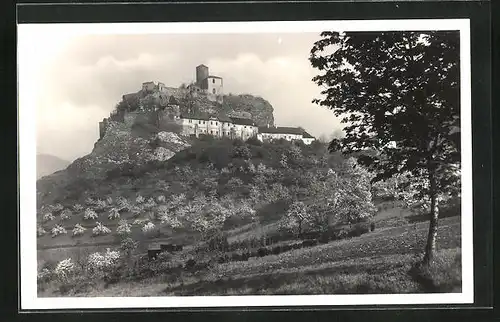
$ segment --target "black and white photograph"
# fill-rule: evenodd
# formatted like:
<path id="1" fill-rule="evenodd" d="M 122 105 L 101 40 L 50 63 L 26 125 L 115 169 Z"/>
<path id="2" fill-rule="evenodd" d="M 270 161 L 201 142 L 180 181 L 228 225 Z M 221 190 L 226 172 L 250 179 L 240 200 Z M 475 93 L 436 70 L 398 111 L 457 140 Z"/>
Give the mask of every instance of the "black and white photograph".
<path id="1" fill-rule="evenodd" d="M 21 305 L 28 309 L 244 306 L 394 304 L 442 304 L 473 303 L 472 174 L 470 47 L 469 20 L 461 19 L 333 21 L 73 24 L 18 24 L 18 69 L 20 180 Z"/>

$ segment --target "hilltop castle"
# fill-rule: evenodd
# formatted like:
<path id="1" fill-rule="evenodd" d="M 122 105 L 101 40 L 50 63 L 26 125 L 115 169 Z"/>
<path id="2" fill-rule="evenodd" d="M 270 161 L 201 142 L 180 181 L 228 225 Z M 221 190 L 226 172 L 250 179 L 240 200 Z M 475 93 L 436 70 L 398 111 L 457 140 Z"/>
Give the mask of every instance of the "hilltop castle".
<path id="1" fill-rule="evenodd" d="M 223 104 L 223 78 L 209 74 L 209 68 L 203 64 L 196 67 L 196 82 L 184 87 L 178 88 L 167 87 L 161 82 L 151 81 L 142 83 L 141 92 L 123 95 L 123 101 L 126 109 L 116 111 L 99 123 L 100 138 L 104 137 L 109 120 L 124 123 L 128 126 L 141 123 L 155 124 L 160 130 L 172 131 L 173 127 L 180 135 L 192 136 L 209 135 L 219 137 L 240 138 L 244 140 L 254 137 L 262 141 L 275 139 L 300 140 L 309 145 L 315 138 L 302 129 L 293 127 L 276 127 L 272 126 L 260 127 L 250 118 L 229 116 L 231 115 L 198 112 L 188 109 L 181 107 L 177 97 L 182 97 L 187 95 L 192 97 L 205 96 L 209 101 Z M 153 97 L 158 100 L 158 104 L 149 104 L 139 101 L 137 97 Z M 131 106 L 137 107 L 130 110 Z"/>
<path id="2" fill-rule="evenodd" d="M 205 95 L 208 100 L 222 104 L 223 102 L 223 78 L 209 74 L 209 68 L 205 65 L 202 64 L 196 67 L 196 81 L 188 85 L 186 89 L 192 96 Z M 164 83 L 152 81 L 142 83 L 142 91 L 146 93 L 163 93 L 168 92 L 168 89 Z"/>

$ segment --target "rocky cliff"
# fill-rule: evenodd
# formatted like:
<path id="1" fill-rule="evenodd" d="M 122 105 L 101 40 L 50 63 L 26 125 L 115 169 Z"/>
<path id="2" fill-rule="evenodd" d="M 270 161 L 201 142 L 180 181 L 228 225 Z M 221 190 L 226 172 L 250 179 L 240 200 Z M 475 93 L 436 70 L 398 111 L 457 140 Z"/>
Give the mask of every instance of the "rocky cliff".
<path id="1" fill-rule="evenodd" d="M 230 94 L 223 97 L 223 103 L 221 104 L 209 100 L 202 94 L 193 95 L 186 90 L 175 88 L 167 88 L 162 92 L 157 92 L 146 93 L 141 91 L 134 93 L 124 95 L 123 99 L 118 105 L 117 109 L 134 110 L 140 107 L 147 109 L 151 109 L 157 106 L 166 106 L 171 96 L 175 97 L 180 106 L 181 113 L 202 112 L 214 114 L 223 114 L 229 116 L 249 118 L 255 121 L 258 126 L 274 125 L 273 107 L 268 101 L 260 97 L 254 96 L 249 94 L 237 95 Z"/>

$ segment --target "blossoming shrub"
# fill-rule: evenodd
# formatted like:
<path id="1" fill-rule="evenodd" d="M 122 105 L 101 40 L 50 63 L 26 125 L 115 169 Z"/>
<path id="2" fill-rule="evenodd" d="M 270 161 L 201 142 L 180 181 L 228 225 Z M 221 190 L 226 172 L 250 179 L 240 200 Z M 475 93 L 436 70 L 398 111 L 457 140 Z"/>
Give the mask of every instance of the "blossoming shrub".
<path id="1" fill-rule="evenodd" d="M 144 202 L 145 200 L 145 199 L 142 195 L 138 195 L 136 198 L 136 200 L 135 200 L 137 204 L 140 204 Z"/>
<path id="2" fill-rule="evenodd" d="M 151 236 L 157 232 L 156 226 L 151 222 L 147 222 L 141 229 L 145 236 Z"/>
<path id="3" fill-rule="evenodd" d="M 85 208 L 80 204 L 78 203 L 74 205 L 73 208 L 74 211 L 79 212 L 83 210 Z"/>
<path id="4" fill-rule="evenodd" d="M 44 283 L 50 281 L 54 276 L 55 275 L 54 272 L 49 269 L 45 267 L 44 266 L 37 274 L 37 282 L 40 283 Z"/>
<path id="5" fill-rule="evenodd" d="M 111 220 L 119 219 L 120 218 L 120 214 L 117 208 L 113 208 L 109 211 L 108 218 Z"/>
<path id="6" fill-rule="evenodd" d="M 113 203 L 113 198 L 110 196 L 109 195 L 106 199 L 106 203 L 109 205 L 112 205 Z"/>
<path id="7" fill-rule="evenodd" d="M 130 204 L 128 200 L 124 197 L 121 196 L 116 199 L 116 206 L 121 210 L 129 210 L 130 208 Z"/>
<path id="8" fill-rule="evenodd" d="M 59 203 L 58 203 L 52 206 L 52 212 L 59 212 L 63 210 L 65 208 Z"/>
<path id="9" fill-rule="evenodd" d="M 116 277 L 119 273 L 120 255 L 119 251 L 113 251 L 107 248 L 105 253 L 96 252 L 89 255 L 87 263 L 87 267 L 88 271 L 92 277 L 103 278 L 108 281 L 112 278 Z"/>
<path id="10" fill-rule="evenodd" d="M 149 198 L 145 203 L 144 201 L 143 208 L 143 209 L 147 209 L 148 210 L 153 208 L 157 205 L 153 198 Z"/>
<path id="11" fill-rule="evenodd" d="M 158 203 L 165 203 L 166 199 L 164 195 L 161 195 L 156 198 L 156 199 Z"/>
<path id="12" fill-rule="evenodd" d="M 120 221 L 117 227 L 116 232 L 119 236 L 126 236 L 130 234 L 131 232 L 131 225 L 126 221 L 128 220 L 120 220 Z"/>
<path id="13" fill-rule="evenodd" d="M 86 230 L 87 229 L 77 223 L 74 227 L 72 231 L 73 236 L 79 236 L 83 235 Z"/>
<path id="14" fill-rule="evenodd" d="M 38 226 L 37 229 L 37 236 L 40 237 L 46 234 L 46 233 L 45 229 L 41 226 Z"/>
<path id="15" fill-rule="evenodd" d="M 62 226 L 61 225 L 57 225 L 52 228 L 51 233 L 53 238 L 57 236 L 62 234 L 66 234 L 67 233 L 66 229 Z"/>
<path id="16" fill-rule="evenodd" d="M 60 219 L 64 221 L 64 220 L 68 220 L 70 219 L 72 215 L 72 211 L 69 209 L 64 209 L 60 214 Z"/>
<path id="17" fill-rule="evenodd" d="M 98 214 L 93 210 L 90 208 L 86 208 L 84 215 L 84 219 L 87 220 L 93 220 L 98 218 Z"/>
<path id="18" fill-rule="evenodd" d="M 108 205 L 106 201 L 104 200 L 98 199 L 95 203 L 95 209 L 99 211 L 104 211 L 107 207 Z"/>
<path id="19" fill-rule="evenodd" d="M 75 265 L 71 258 L 69 258 L 59 262 L 55 268 L 54 273 L 58 280 L 64 283 L 67 283 L 69 279 L 73 274 L 75 271 Z"/>
<path id="20" fill-rule="evenodd" d="M 95 227 L 93 228 L 92 233 L 93 236 L 99 236 L 106 235 L 112 232 L 111 231 L 111 230 L 99 222 L 97 222 Z"/>
<path id="21" fill-rule="evenodd" d="M 44 214 L 43 219 L 44 222 L 46 222 L 54 220 L 55 218 L 53 214 L 49 212 L 49 213 Z"/>

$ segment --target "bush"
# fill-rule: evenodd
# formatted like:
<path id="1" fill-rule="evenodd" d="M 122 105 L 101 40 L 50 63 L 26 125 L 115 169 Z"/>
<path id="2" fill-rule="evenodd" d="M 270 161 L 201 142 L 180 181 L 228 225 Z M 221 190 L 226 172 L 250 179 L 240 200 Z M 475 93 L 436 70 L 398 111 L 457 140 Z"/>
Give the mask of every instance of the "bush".
<path id="1" fill-rule="evenodd" d="M 233 154 L 232 152 L 233 158 L 241 158 L 247 160 L 251 159 L 252 158 L 252 154 L 249 148 L 244 145 L 238 145 L 233 147 Z"/>
<path id="2" fill-rule="evenodd" d="M 211 237 L 208 242 L 208 246 L 210 251 L 220 251 L 225 252 L 229 250 L 229 244 L 227 238 L 227 234 L 224 234 L 220 233 Z"/>
<path id="3" fill-rule="evenodd" d="M 86 208 L 84 215 L 84 219 L 87 220 L 91 220 L 96 219 L 98 218 L 98 214 L 93 210 L 90 208 Z"/>
<path id="4" fill-rule="evenodd" d="M 72 231 L 72 235 L 74 236 L 78 236 L 83 235 L 86 229 L 87 228 L 85 228 L 79 224 L 76 224 Z"/>
<path id="5" fill-rule="evenodd" d="M 37 236 L 40 237 L 46 234 L 46 233 L 45 229 L 41 226 L 38 226 L 37 229 Z"/>
<path id="6" fill-rule="evenodd" d="M 103 225 L 102 223 L 98 222 L 97 222 L 95 227 L 93 228 L 92 233 L 93 236 L 99 236 L 106 235 L 112 232 L 111 231 L 111 230 Z"/>
<path id="7" fill-rule="evenodd" d="M 73 208 L 74 211 L 79 212 L 83 210 L 85 208 L 80 204 L 78 203 L 74 205 Z"/>
<path id="8" fill-rule="evenodd" d="M 72 211 L 69 209 L 63 209 L 65 210 L 61 211 L 60 216 L 60 218 L 63 222 L 64 220 L 68 220 L 70 219 L 72 215 Z"/>
<path id="9" fill-rule="evenodd" d="M 255 146 L 262 146 L 263 144 L 262 142 L 255 137 L 252 137 L 246 140 L 246 142 L 247 144 Z"/>
<path id="10" fill-rule="evenodd" d="M 113 208 L 109 211 L 108 218 L 109 219 L 111 220 L 118 219 L 120 218 L 120 214 L 117 208 Z"/>
<path id="11" fill-rule="evenodd" d="M 375 223 L 372 222 L 370 225 L 370 231 L 374 231 L 375 229 Z"/>
<path id="12" fill-rule="evenodd" d="M 53 238 L 57 236 L 62 234 L 66 234 L 67 233 L 66 229 L 62 226 L 60 225 L 56 225 L 56 226 L 52 228 L 51 233 Z"/>
<path id="13" fill-rule="evenodd" d="M 120 220 L 120 221 L 116 229 L 116 233 L 120 236 L 125 236 L 130 234 L 131 232 L 131 225 L 126 221 L 128 220 Z"/>
<path id="14" fill-rule="evenodd" d="M 70 257 L 67 259 L 63 260 L 58 263 L 54 271 L 54 273 L 59 280 L 63 283 L 67 283 L 67 282 L 71 276 L 75 271 L 75 265 Z"/>
<path id="15" fill-rule="evenodd" d="M 44 214 L 43 217 L 43 221 L 46 222 L 54 220 L 55 218 L 53 214 L 49 212 L 49 213 Z"/>
<path id="16" fill-rule="evenodd" d="M 365 223 L 358 223 L 357 225 L 356 223 L 349 233 L 349 237 L 357 237 L 369 232 L 370 230 L 369 226 Z"/>

